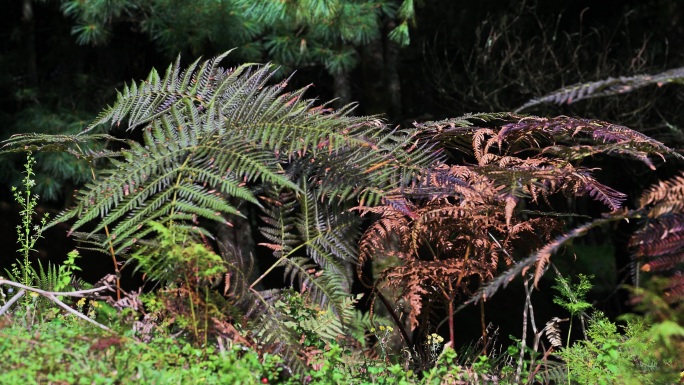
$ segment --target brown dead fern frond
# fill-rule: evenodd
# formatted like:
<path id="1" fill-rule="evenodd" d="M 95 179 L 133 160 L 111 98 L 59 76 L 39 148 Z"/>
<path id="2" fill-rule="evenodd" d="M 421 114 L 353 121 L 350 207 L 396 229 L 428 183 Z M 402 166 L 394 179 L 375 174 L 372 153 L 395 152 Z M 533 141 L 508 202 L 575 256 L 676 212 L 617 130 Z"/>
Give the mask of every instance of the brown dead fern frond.
<path id="1" fill-rule="evenodd" d="M 658 184 L 647 189 L 642 195 L 639 201 L 640 207 L 645 207 L 649 205 L 657 205 L 684 201 L 684 173 L 683 173 L 668 180 L 658 182 Z"/>
<path id="2" fill-rule="evenodd" d="M 360 212 L 379 216 L 361 238 L 359 273 L 365 263 L 396 256 L 400 264 L 382 269 L 373 287 L 392 287 L 399 298 L 411 305 L 409 319 L 411 328 L 427 327 L 419 320 L 438 303 L 449 309 L 450 329 L 453 336 L 453 306 L 465 295 L 477 294 L 464 304 L 487 298 L 520 274 L 534 267 L 534 284 L 537 285 L 552 256 L 568 242 L 584 235 L 594 227 L 628 218 L 637 218 L 645 212 L 623 210 L 626 195 L 598 181 L 594 170 L 583 165 L 597 155 L 627 157 L 639 160 L 651 168 L 655 167 L 652 157 L 679 156 L 661 143 L 626 127 L 601 121 L 563 116 L 548 118 L 503 113 L 470 115 L 441 121 L 415 124 L 418 139 L 447 155 L 443 162 L 416 173 L 410 182 L 386 195 L 381 207 L 356 207 Z M 564 202 L 553 197 L 558 195 L 572 199 L 584 197 L 604 204 L 610 212 L 564 233 L 560 232 L 564 214 L 553 209 L 551 202 Z M 509 269 L 502 275 L 496 275 L 503 266 Z M 534 210 L 525 210 L 531 204 Z"/>
<path id="3" fill-rule="evenodd" d="M 638 275 L 639 271 L 663 277 L 667 280 L 663 294 L 670 304 L 684 299 L 684 279 L 681 273 L 684 266 L 684 173 L 663 181 L 659 182 L 645 191 L 639 201 L 639 209 L 647 219 L 639 230 L 634 233 L 629 242 L 632 253 L 634 267 L 635 281 L 639 285 Z"/>
<path id="4" fill-rule="evenodd" d="M 470 295 L 473 286 L 492 279 L 501 265 L 508 266 L 513 263 L 513 243 L 521 236 L 535 231 L 536 220 L 530 220 L 528 226 L 513 214 L 518 199 L 504 192 L 503 186 L 479 172 L 479 168 L 462 166 L 449 166 L 442 164 L 416 178 L 412 185 L 402 190 L 403 200 L 396 198 L 386 200 L 384 206 L 369 208 L 357 207 L 360 211 L 381 216 L 366 231 L 361 239 L 359 272 L 368 261 L 398 256 L 400 265 L 387 267 L 380 272 L 374 286 L 378 288 L 391 288 L 398 294 L 394 300 L 403 300 L 411 306 L 407 316 L 412 329 L 428 326 L 421 323 L 425 309 L 449 308 L 464 295 Z"/>
<path id="5" fill-rule="evenodd" d="M 640 160 L 653 170 L 655 166 L 649 157 L 656 156 L 661 158 L 665 155 L 681 156 L 658 141 L 627 127 L 598 120 L 562 116 L 547 118 L 509 114 L 499 114 L 488 116 L 489 119 L 481 119 L 484 114 L 476 117 L 470 116 L 464 118 L 470 125 L 466 126 L 461 118 L 437 122 L 430 122 L 415 125 L 426 135 L 431 135 L 432 140 L 447 146 L 457 143 L 453 148 L 475 157 L 478 162 L 489 153 L 495 153 L 501 156 L 517 156 L 523 159 L 532 157 L 521 153 L 539 151 L 553 154 L 557 158 L 568 160 L 577 160 L 579 155 L 586 157 L 601 154 L 624 156 Z M 499 123 L 498 127 L 485 126 L 481 127 L 476 126 L 480 121 L 488 124 Z M 463 143 L 472 143 L 472 147 L 468 148 Z"/>
<path id="6" fill-rule="evenodd" d="M 665 289 L 664 295 L 668 303 L 675 303 L 680 301 L 684 301 L 684 273 L 681 271 L 676 271 L 670 278 Z"/>

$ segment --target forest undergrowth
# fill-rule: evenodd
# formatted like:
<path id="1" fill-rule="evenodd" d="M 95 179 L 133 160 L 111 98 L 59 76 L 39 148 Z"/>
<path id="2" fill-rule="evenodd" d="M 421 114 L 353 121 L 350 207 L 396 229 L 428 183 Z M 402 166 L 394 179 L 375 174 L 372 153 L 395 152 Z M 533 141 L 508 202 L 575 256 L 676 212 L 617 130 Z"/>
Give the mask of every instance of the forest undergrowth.
<path id="1" fill-rule="evenodd" d="M 2 151 L 27 153 L 22 186 L 13 192 L 22 219 L 16 230 L 19 257 L 0 279 L 0 383 L 58 384 L 166 383 L 467 384 L 678 384 L 684 377 L 684 273 L 684 174 L 680 171 L 631 195 L 617 189 L 618 180 L 600 169 L 628 166 L 653 173 L 665 164 L 681 171 L 682 157 L 677 150 L 621 124 L 569 116 L 543 117 L 510 112 L 473 114 L 438 121 L 416 122 L 409 128 L 391 128 L 379 117 L 353 116 L 353 104 L 336 110 L 304 97 L 307 88 L 286 92 L 287 79 L 275 82 L 271 65 L 219 66 L 226 54 L 182 67 L 180 58 L 161 75 L 154 69 L 144 81 L 129 83 L 86 129 L 76 135 L 18 134 L 5 141 Z M 582 245 L 602 250 L 594 235 L 615 230 L 621 224 L 629 224 L 630 232 L 625 247 L 631 284 L 610 288 L 629 291 L 629 312 L 610 319 L 591 298 L 593 276 L 562 271 Z M 53 218 L 36 216 L 38 197 L 34 192 L 34 154 L 54 152 L 75 157 L 86 164 L 91 178 L 74 196 L 73 205 Z M 634 87 L 684 79 L 682 72 L 671 71 L 660 76 L 617 79 L 576 86 L 531 101 L 529 105 L 611 95 L 623 81 Z M 516 316 L 522 326 L 516 335 L 500 336 L 488 321 L 497 310 L 488 305 L 494 296 L 512 295 L 505 288 L 516 285 L 524 295 Z M 33 254 L 46 229 L 65 223 L 79 248 L 56 262 L 43 262 Z M 80 279 L 79 260 L 97 255 L 110 266 L 111 273 L 93 285 Z M 480 315 L 477 330 L 463 330 L 459 317 L 473 307 Z M 121 276 L 136 273 L 145 277 L 142 287 L 122 287 Z M 459 344 L 459 334 L 480 335 L 468 344 Z M 535 300 L 545 290 L 554 304 Z M 558 310 L 550 318 L 542 308 Z M 579 258 L 574 264 L 594 262 Z"/>

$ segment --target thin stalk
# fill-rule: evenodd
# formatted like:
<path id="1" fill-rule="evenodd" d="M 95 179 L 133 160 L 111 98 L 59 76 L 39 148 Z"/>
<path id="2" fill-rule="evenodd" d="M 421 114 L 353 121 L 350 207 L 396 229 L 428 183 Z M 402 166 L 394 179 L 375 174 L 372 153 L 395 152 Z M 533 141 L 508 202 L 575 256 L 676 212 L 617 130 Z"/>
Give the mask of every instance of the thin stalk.
<path id="1" fill-rule="evenodd" d="M 299 245 L 292 249 L 288 254 L 284 255 L 280 258 L 268 269 L 251 284 L 248 288 L 252 289 L 264 278 L 277 267 L 281 262 L 285 260 L 296 251 L 309 244 L 309 241 Z"/>
<path id="2" fill-rule="evenodd" d="M 199 341 L 199 335 L 197 327 L 197 319 L 194 306 L 194 300 L 191 295 L 189 299 L 190 301 L 190 306 L 192 321 L 193 331 L 195 338 L 196 341 Z M 189 280 L 188 279 L 187 274 L 184 275 L 186 287 L 190 288 Z"/>
<path id="3" fill-rule="evenodd" d="M 118 263 L 108 227 L 108 225 L 105 225 L 104 228 L 107 239 L 109 251 L 111 256 L 114 268 L 115 274 L 116 296 L 118 302 L 121 298 L 121 294 L 120 279 L 121 275 Z M 90 170 L 93 181 L 96 181 L 96 176 L 94 170 L 94 168 L 91 163 Z M 84 153 L 78 144 L 76 146 L 81 153 Z"/>
<path id="4" fill-rule="evenodd" d="M 454 303 L 453 298 L 450 298 L 449 301 L 448 305 L 449 311 L 449 321 L 450 343 L 452 348 L 455 348 L 455 335 L 454 324 L 453 301 Z"/>
<path id="5" fill-rule="evenodd" d="M 569 327 L 568 334 L 566 342 L 566 349 L 569 349 L 570 345 L 570 340 L 573 322 L 573 316 L 571 315 L 569 323 Z M 569 365 L 567 367 L 568 373 L 567 380 L 569 385 L 571 384 L 571 369 Z"/>
<path id="6" fill-rule="evenodd" d="M 487 330 L 485 318 L 485 312 L 484 301 L 480 301 L 480 316 L 482 332 L 483 346 L 483 354 L 487 356 L 487 347 L 488 343 L 487 338 Z"/>
<path id="7" fill-rule="evenodd" d="M 524 357 L 526 345 L 527 332 L 528 314 L 531 302 L 531 292 L 529 289 L 529 284 L 532 278 L 530 275 L 528 278 L 524 280 L 524 285 L 526 293 L 526 297 L 523 312 L 523 328 L 522 332 L 520 352 L 517 365 L 515 379 L 515 383 L 520 383 L 520 379 L 523 365 L 524 361 Z"/>
<path id="8" fill-rule="evenodd" d="M 209 310 L 209 295 L 208 288 L 204 286 L 205 292 L 205 310 L 204 331 L 204 345 L 206 348 L 208 341 L 208 322 L 209 314 L 208 316 Z"/>

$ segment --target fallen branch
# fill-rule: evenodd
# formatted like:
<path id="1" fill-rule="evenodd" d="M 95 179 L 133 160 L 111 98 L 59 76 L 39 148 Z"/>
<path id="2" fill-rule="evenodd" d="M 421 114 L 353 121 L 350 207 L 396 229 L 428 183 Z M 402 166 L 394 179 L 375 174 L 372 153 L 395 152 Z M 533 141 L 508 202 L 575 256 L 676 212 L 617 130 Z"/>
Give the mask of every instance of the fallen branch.
<path id="1" fill-rule="evenodd" d="M 95 321 L 78 311 L 70 307 L 61 301 L 57 296 L 62 296 L 77 297 L 81 298 L 85 297 L 89 294 L 98 293 L 107 290 L 111 290 L 111 286 L 103 286 L 90 289 L 66 292 L 52 292 L 39 289 L 24 285 L 20 283 L 5 279 L 0 277 L 0 285 L 6 285 L 18 288 L 20 291 L 5 304 L 0 310 L 0 316 L 4 314 L 12 305 L 28 291 L 45 297 L 70 313 L 82 319 L 99 327 L 104 330 L 111 331 L 111 329 Z"/>

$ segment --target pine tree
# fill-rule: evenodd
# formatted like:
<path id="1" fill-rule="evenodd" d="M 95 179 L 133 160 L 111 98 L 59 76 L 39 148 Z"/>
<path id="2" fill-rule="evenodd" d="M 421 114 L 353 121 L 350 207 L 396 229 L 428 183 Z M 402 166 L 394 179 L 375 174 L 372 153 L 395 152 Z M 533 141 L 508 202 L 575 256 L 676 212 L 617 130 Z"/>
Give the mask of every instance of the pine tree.
<path id="1" fill-rule="evenodd" d="M 238 47 L 234 58 L 246 61 L 271 61 L 281 66 L 281 74 L 289 73 L 294 68 L 322 65 L 333 78 L 333 86 L 339 106 L 351 103 L 351 88 L 348 75 L 359 63 L 360 49 L 386 35 L 391 41 L 403 46 L 410 42 L 408 25 L 414 16 L 414 0 L 350 0 L 254 1 L 249 0 L 207 1 L 152 0 L 90 1 L 69 0 L 62 3 L 63 14 L 76 19 L 72 32 L 80 44 L 105 44 L 110 39 L 114 25 L 118 23 L 131 23 L 152 38 L 162 50 L 172 55 L 186 50 L 197 56 L 207 50 L 224 50 Z"/>

